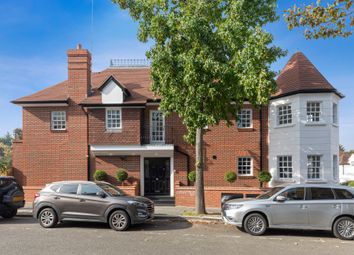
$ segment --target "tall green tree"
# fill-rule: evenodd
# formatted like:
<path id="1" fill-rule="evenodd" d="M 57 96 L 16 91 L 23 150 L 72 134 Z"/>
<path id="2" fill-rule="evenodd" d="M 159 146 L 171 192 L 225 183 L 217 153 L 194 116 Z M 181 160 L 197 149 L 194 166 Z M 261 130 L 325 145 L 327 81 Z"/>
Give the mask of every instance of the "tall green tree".
<path id="1" fill-rule="evenodd" d="M 291 30 L 297 27 L 304 27 L 305 29 L 304 35 L 308 39 L 347 37 L 352 35 L 354 27 L 354 15 L 353 0 L 337 0 L 325 1 L 317 0 L 316 3 L 312 3 L 308 5 L 304 4 L 299 6 L 295 5 L 285 11 L 285 19 L 288 24 L 288 28 Z"/>
<path id="2" fill-rule="evenodd" d="M 7 175 L 9 172 L 12 166 L 12 159 L 11 150 L 11 146 L 8 145 L 1 142 L 0 143 L 0 175 Z"/>
<path id="3" fill-rule="evenodd" d="M 186 140 L 195 145 L 196 153 L 196 213 L 205 213 L 203 171 L 204 167 L 203 154 L 203 143 L 204 127 L 208 125 L 216 125 L 224 119 L 230 126 L 246 99 L 256 106 L 266 103 L 276 86 L 274 80 L 276 73 L 270 70 L 270 64 L 276 61 L 285 52 L 272 44 L 273 39 L 272 35 L 263 29 L 264 25 L 277 19 L 275 10 L 276 6 L 276 0 L 257 0 L 251 1 L 239 0 L 112 0 L 123 9 L 128 9 L 132 18 L 139 22 L 138 38 L 143 42 L 152 41 L 153 45 L 147 53 L 147 57 L 152 60 L 151 72 L 153 93 L 161 97 L 160 109 L 167 115 L 175 111 L 180 116 L 187 128 Z"/>
<path id="4" fill-rule="evenodd" d="M 4 135 L 6 136 L 0 137 L 0 143 L 2 143 L 6 145 L 11 146 L 12 144 L 12 139 L 13 139 L 9 132 L 6 133 L 8 134 Z"/>

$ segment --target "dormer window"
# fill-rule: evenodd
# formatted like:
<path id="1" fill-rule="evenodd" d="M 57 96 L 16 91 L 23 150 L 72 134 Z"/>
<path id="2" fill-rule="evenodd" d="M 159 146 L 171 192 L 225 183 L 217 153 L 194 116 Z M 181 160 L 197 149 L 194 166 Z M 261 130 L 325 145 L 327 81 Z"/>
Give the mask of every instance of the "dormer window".
<path id="1" fill-rule="evenodd" d="M 111 131 L 120 130 L 122 127 L 122 123 L 121 119 L 122 115 L 121 112 L 121 108 L 106 108 L 106 129 L 107 131 Z"/>
<path id="2" fill-rule="evenodd" d="M 321 112 L 321 103 L 319 102 L 307 102 L 307 121 L 310 122 L 320 122 Z"/>
<path id="3" fill-rule="evenodd" d="M 130 96 L 129 92 L 114 76 L 110 76 L 99 88 L 101 92 L 102 98 L 102 103 L 105 104 L 120 104 L 124 103 L 125 99 Z"/>

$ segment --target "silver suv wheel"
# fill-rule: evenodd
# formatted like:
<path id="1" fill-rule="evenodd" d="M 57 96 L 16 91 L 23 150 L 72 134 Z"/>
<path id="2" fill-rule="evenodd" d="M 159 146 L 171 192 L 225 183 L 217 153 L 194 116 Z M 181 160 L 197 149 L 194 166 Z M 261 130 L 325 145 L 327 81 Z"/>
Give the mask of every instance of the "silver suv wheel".
<path id="1" fill-rule="evenodd" d="M 333 232 L 334 235 L 338 238 L 345 240 L 353 240 L 354 238 L 354 221 L 352 218 L 348 217 L 341 217 L 334 223 Z"/>
<path id="2" fill-rule="evenodd" d="M 263 235 L 266 230 L 267 226 L 267 222 L 266 220 L 261 214 L 257 213 L 253 213 L 249 215 L 248 215 L 245 220 L 244 223 L 244 228 L 246 232 L 252 235 L 258 236 L 259 235 Z"/>
<path id="3" fill-rule="evenodd" d="M 41 226 L 45 228 L 50 228 L 54 227 L 57 223 L 57 216 L 53 209 L 49 208 L 44 208 L 40 213 L 38 219 Z"/>
<path id="4" fill-rule="evenodd" d="M 130 225 L 130 219 L 128 215 L 125 211 L 119 210 L 117 210 L 110 215 L 109 220 L 109 224 L 112 229 L 118 231 L 123 231 L 127 229 Z"/>

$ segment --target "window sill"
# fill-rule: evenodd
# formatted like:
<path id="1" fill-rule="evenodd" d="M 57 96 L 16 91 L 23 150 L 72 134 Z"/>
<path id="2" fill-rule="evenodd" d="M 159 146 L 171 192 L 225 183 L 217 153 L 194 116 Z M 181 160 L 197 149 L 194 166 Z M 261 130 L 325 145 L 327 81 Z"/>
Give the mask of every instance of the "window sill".
<path id="1" fill-rule="evenodd" d="M 313 180 L 306 180 L 305 183 L 327 183 L 327 180 L 321 179 L 317 179 Z"/>
<path id="2" fill-rule="evenodd" d="M 284 183 L 294 183 L 297 182 L 293 179 L 274 179 L 275 182 Z"/>
<path id="3" fill-rule="evenodd" d="M 253 127 L 249 128 L 245 128 L 237 127 L 238 131 L 241 132 L 251 132 L 255 131 Z"/>
<path id="4" fill-rule="evenodd" d="M 238 179 L 256 179 L 256 177 L 252 175 L 239 175 L 238 173 L 237 178 Z"/>
<path id="5" fill-rule="evenodd" d="M 339 124 L 335 123 L 332 123 L 332 126 L 337 127 L 339 127 Z"/>
<path id="6" fill-rule="evenodd" d="M 106 129 L 105 133 L 121 133 L 122 131 L 122 129 Z"/>
<path id="7" fill-rule="evenodd" d="M 56 133 L 66 133 L 67 131 L 67 129 L 63 129 L 59 130 L 58 128 L 58 130 L 54 129 L 51 129 L 51 132 Z"/>
<path id="8" fill-rule="evenodd" d="M 282 128 L 294 127 L 295 125 L 295 123 L 291 124 L 278 125 L 273 128 L 277 129 Z"/>
<path id="9" fill-rule="evenodd" d="M 325 126 L 328 125 L 324 122 L 307 122 L 306 121 L 305 126 Z"/>

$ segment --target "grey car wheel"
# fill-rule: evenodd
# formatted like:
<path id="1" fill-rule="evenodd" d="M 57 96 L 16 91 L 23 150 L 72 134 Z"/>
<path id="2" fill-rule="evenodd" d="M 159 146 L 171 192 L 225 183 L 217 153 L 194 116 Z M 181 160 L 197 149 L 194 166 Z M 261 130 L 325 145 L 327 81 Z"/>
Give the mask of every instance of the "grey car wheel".
<path id="1" fill-rule="evenodd" d="M 129 228 L 130 224 L 130 220 L 129 216 L 126 212 L 121 210 L 117 210 L 112 213 L 109 218 L 109 224 L 112 229 L 118 231 L 124 231 Z"/>
<path id="2" fill-rule="evenodd" d="M 54 210 L 50 208 L 46 208 L 40 211 L 38 219 L 40 225 L 45 228 L 50 228 L 55 227 L 58 221 L 57 216 Z"/>
<path id="3" fill-rule="evenodd" d="M 17 212 L 17 209 L 15 208 L 7 208 L 6 210 L 0 213 L 0 217 L 1 216 L 4 218 L 14 218 L 12 217 L 16 216 Z"/>
<path id="4" fill-rule="evenodd" d="M 333 228 L 333 233 L 335 236 L 336 237 L 343 240 L 354 240 L 354 221 L 352 218 L 348 217 L 341 217 L 335 221 Z"/>
<path id="5" fill-rule="evenodd" d="M 243 226 L 246 232 L 252 235 L 257 236 L 264 234 L 266 230 L 267 226 L 267 222 L 266 220 L 261 214 L 257 213 L 253 213 L 249 215 L 248 215 L 245 220 Z"/>

